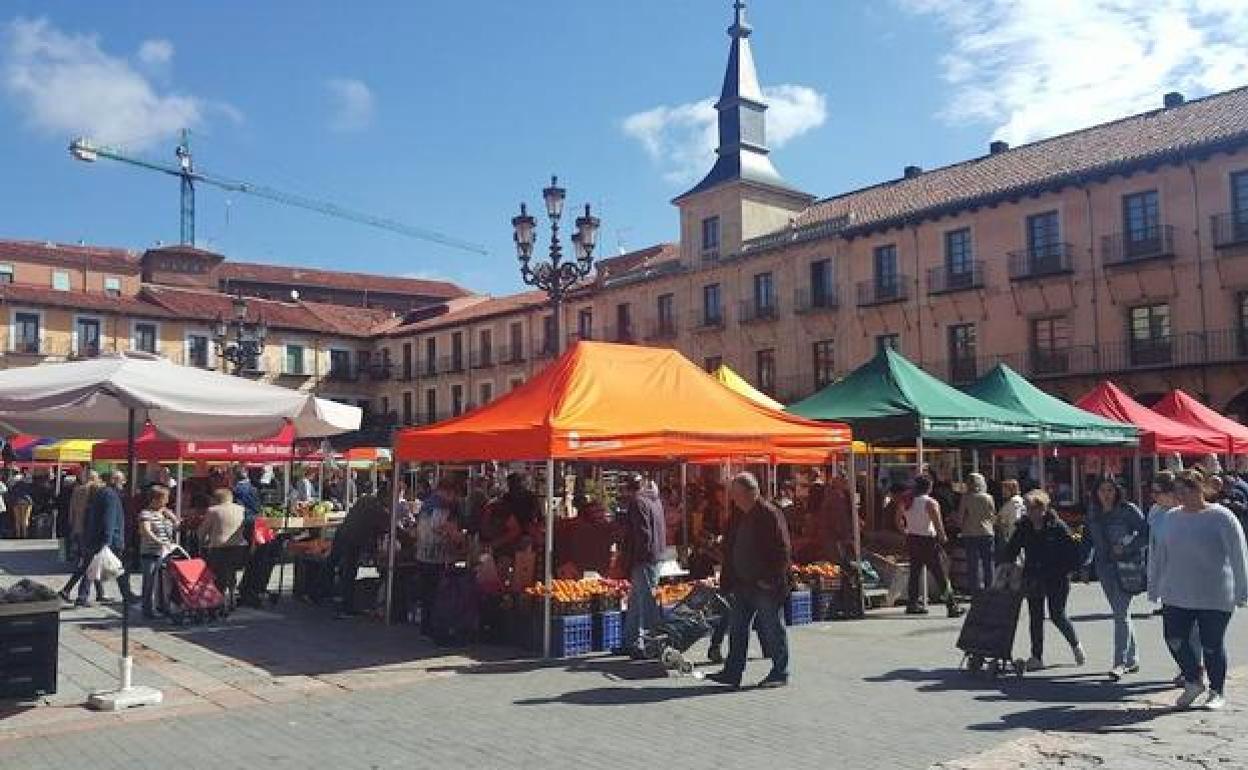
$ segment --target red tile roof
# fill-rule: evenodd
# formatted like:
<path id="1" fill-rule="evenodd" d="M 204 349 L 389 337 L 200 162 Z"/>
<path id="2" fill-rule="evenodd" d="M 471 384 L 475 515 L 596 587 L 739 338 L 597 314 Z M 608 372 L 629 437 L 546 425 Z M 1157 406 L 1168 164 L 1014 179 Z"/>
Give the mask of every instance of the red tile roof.
<path id="1" fill-rule="evenodd" d="M 390 317 L 389 311 L 360 308 L 352 308 L 308 302 L 282 302 L 247 297 L 249 320 L 255 321 L 262 317 L 270 328 L 359 337 L 369 337 L 375 327 Z M 142 296 L 180 318 L 213 321 L 220 315 L 229 319 L 232 313 L 232 297 L 219 292 L 152 285 L 145 285 Z"/>
<path id="2" fill-rule="evenodd" d="M 467 295 L 467 291 L 453 283 L 444 281 L 396 277 L 354 272 L 344 272 L 311 268 L 226 261 L 218 269 L 218 277 L 223 280 L 229 280 L 286 285 L 296 288 L 300 285 L 347 290 L 382 292 L 392 294 L 451 298 Z"/>
<path id="3" fill-rule="evenodd" d="M 1176 107 L 1151 111 L 937 169 L 818 201 L 796 218 L 795 228 L 812 228 L 843 218 L 845 233 L 901 224 L 906 219 L 940 214 L 1050 186 L 1069 184 L 1082 178 L 1106 175 L 1138 166 L 1248 144 L 1248 86 L 1188 102 Z"/>
<path id="4" fill-rule="evenodd" d="M 616 256 L 600 259 L 597 264 L 597 269 L 600 275 L 607 279 L 624 274 L 646 269 L 656 264 L 679 258 L 679 248 L 677 244 L 669 243 L 662 243 Z"/>
<path id="5" fill-rule="evenodd" d="M 457 309 L 453 306 L 443 314 L 413 322 L 401 324 L 385 332 L 384 336 L 395 337 L 447 328 L 521 312 L 526 312 L 543 306 L 549 301 L 545 291 L 530 291 L 501 297 L 484 297 L 475 302 Z"/>
<path id="6" fill-rule="evenodd" d="M 108 271 L 132 275 L 140 273 L 139 255 L 134 252 L 118 248 L 17 240 L 0 240 L 0 260 L 33 260 L 80 268 L 85 265 L 97 271 Z"/>
<path id="7" fill-rule="evenodd" d="M 132 296 L 113 297 L 102 293 L 74 291 L 60 291 L 46 287 L 17 284 L 0 284 L 0 301 L 37 306 L 47 306 L 92 312 L 113 313 L 156 318 L 173 318 L 178 317 L 165 308 Z"/>

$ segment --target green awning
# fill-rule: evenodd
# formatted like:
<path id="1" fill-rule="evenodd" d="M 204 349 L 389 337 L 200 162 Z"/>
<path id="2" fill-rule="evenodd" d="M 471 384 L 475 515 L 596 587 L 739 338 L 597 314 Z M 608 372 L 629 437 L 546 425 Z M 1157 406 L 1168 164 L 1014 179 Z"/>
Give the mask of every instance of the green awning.
<path id="1" fill-rule="evenodd" d="M 857 370 L 806 399 L 789 406 L 787 411 L 812 419 L 842 421 L 850 424 L 855 438 L 875 444 L 912 444 L 919 436 L 931 443 L 983 443 L 1013 445 L 1039 443 L 1040 430 L 1036 420 L 1030 416 L 976 399 L 926 373 L 891 348 L 886 348 Z"/>
<path id="2" fill-rule="evenodd" d="M 1135 426 L 1107 419 L 1065 402 L 1041 390 L 1004 364 L 999 364 L 965 390 L 969 395 L 1007 409 L 1030 416 L 1041 426 L 1043 443 L 1057 445 L 1088 446 L 1135 446 L 1138 442 L 1138 430 Z"/>

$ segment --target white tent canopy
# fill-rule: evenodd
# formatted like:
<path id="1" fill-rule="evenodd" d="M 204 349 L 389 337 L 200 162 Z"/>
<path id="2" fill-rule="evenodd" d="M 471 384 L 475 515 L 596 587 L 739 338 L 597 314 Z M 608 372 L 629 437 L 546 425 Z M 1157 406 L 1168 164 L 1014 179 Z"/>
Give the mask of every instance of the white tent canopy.
<path id="1" fill-rule="evenodd" d="M 177 365 L 157 357 L 130 353 L 78 362 L 42 365 L 0 371 L 0 427 L 12 432 L 63 438 L 127 438 L 132 408 L 138 425 L 150 422 L 162 437 L 179 440 L 261 440 L 279 433 L 289 421 L 299 438 L 336 435 L 359 428 L 362 410 L 308 394 L 197 368 Z"/>

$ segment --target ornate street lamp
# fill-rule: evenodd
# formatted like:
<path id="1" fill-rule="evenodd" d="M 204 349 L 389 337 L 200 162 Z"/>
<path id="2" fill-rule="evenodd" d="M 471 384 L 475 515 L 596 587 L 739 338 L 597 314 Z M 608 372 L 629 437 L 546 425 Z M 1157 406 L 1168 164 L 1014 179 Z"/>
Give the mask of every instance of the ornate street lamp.
<path id="1" fill-rule="evenodd" d="M 559 223 L 563 213 L 566 190 L 558 185 L 557 177 L 552 176 L 550 187 L 543 188 L 543 197 L 551 227 L 551 237 L 548 261 L 531 263 L 536 233 L 536 219 L 528 214 L 526 205 L 521 203 L 520 214 L 512 219 L 515 241 L 523 283 L 547 292 L 552 310 L 555 354 L 562 352 L 561 313 L 564 294 L 590 274 L 594 266 L 592 257 L 601 220 L 592 215 L 590 205 L 585 204 L 584 215 L 575 219 L 576 231 L 571 237 L 574 259 L 565 262 L 559 238 Z"/>
<path id="2" fill-rule="evenodd" d="M 231 301 L 232 318 L 227 321 L 222 314 L 218 313 L 214 327 L 214 339 L 225 371 L 236 375 L 243 372 L 256 370 L 259 357 L 263 350 L 268 333 L 267 325 L 262 315 L 253 322 L 248 321 L 248 304 L 239 291 Z"/>

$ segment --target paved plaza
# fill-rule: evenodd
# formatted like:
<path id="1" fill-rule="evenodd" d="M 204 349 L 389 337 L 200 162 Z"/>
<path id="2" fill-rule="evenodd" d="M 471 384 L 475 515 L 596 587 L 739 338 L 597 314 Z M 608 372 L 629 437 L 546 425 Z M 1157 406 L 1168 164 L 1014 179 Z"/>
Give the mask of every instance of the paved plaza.
<path id="1" fill-rule="evenodd" d="M 425 767 L 648 767 L 921 768 L 1248 767 L 1248 742 L 1234 740 L 1243 731 L 1248 675 L 1239 670 L 1228 687 L 1231 704 L 1221 713 L 1171 712 L 1173 667 L 1161 644 L 1159 619 L 1140 615 L 1143 672 L 1120 685 L 1105 683 L 1111 625 L 1097 587 L 1078 586 L 1071 611 L 1092 660 L 1085 669 L 1070 667 L 1064 650 L 1054 646 L 1054 668 L 1016 681 L 978 679 L 958 670 L 957 621 L 884 611 L 856 623 L 823 624 L 794 629 L 795 685 L 785 690 L 728 692 L 692 678 L 667 677 L 655 665 L 600 658 L 548 663 L 509 660 L 506 651 L 487 647 L 447 656 L 418 640 L 409 627 L 388 628 L 368 620 L 335 621 L 328 610 L 284 602 L 268 611 L 242 610 L 223 624 L 185 629 L 139 627 L 134 633 L 137 681 L 163 689 L 165 705 L 116 715 L 96 714 L 81 707 L 87 691 L 110 684 L 120 640 L 116 614 L 108 608 L 63 613 L 60 692 L 37 705 L 5 706 L 0 724 L 0 768 L 42 768 Z M 0 554 L 2 580 L 60 574 L 50 543 L 5 544 Z M 1241 617 L 1231 633 L 1232 656 L 1248 633 Z M 761 679 L 766 664 L 755 662 L 746 676 Z M 1026 648 L 1022 629 L 1015 653 Z"/>

